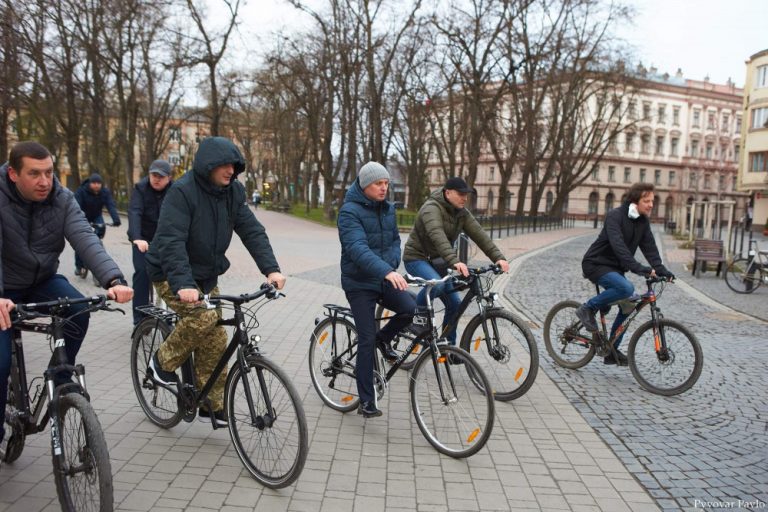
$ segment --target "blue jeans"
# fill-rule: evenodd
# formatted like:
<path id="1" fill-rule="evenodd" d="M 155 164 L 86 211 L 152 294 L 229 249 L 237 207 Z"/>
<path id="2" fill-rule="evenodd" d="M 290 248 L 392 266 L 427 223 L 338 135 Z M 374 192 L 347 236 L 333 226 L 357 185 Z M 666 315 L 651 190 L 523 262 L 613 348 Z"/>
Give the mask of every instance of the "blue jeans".
<path id="1" fill-rule="evenodd" d="M 410 293 L 395 289 L 386 281 L 381 292 L 369 290 L 349 291 L 345 293 L 351 308 L 358 337 L 356 364 L 356 374 L 358 394 L 362 402 L 375 402 L 375 393 L 373 379 L 373 375 L 375 359 L 375 343 L 377 338 L 388 344 L 400 330 L 411 323 L 416 305 Z M 378 301 L 396 314 L 378 333 L 376 332 L 375 309 Z"/>
<path id="2" fill-rule="evenodd" d="M 446 325 L 456 317 L 461 303 L 461 298 L 458 292 L 454 291 L 451 283 L 443 283 L 432 288 L 430 295 L 431 298 L 439 298 L 445 306 L 445 312 L 443 320 L 443 326 Z M 426 260 L 407 261 L 404 265 L 409 274 L 426 279 L 438 279 L 442 277 L 434 267 Z M 456 345 L 457 332 L 456 327 L 450 331 L 446 333 L 446 337 L 451 345 Z M 421 306 L 425 306 L 427 302 L 426 297 L 426 289 L 422 289 L 418 295 L 417 300 L 417 305 Z"/>
<path id="3" fill-rule="evenodd" d="M 146 268 L 146 253 L 142 253 L 135 244 L 132 244 L 132 256 L 134 268 L 134 272 L 132 282 L 134 293 L 132 305 L 133 307 L 133 322 L 135 327 L 142 319 L 145 315 L 135 309 L 139 306 L 144 306 L 149 304 L 149 296 L 151 283 Z"/>
<path id="4" fill-rule="evenodd" d="M 67 280 L 64 276 L 57 274 L 32 289 L 22 290 L 5 290 L 3 298 L 9 299 L 16 303 L 43 302 L 57 299 L 61 297 L 78 298 L 84 297 Z M 89 323 L 89 314 L 85 313 L 72 318 L 64 328 L 64 337 L 66 354 L 69 363 L 74 365 L 75 359 L 87 331 Z M 7 389 L 11 363 L 12 328 L 0 331 L 0 410 L 4 414 L 7 396 Z M 68 316 L 87 308 L 87 304 L 70 307 Z M 0 439 L 2 439 L 2 426 L 0 422 Z M 68 380 L 68 376 L 61 376 L 63 381 Z"/>
<path id="5" fill-rule="evenodd" d="M 605 313 L 610 310 L 610 306 L 615 303 L 630 297 L 634 292 L 634 287 L 631 282 L 624 277 L 623 274 L 616 272 L 609 272 L 598 279 L 597 284 L 604 289 L 601 293 L 587 301 L 586 305 L 594 311 L 602 311 Z M 616 330 L 619 326 L 627 317 L 620 309 L 615 319 L 611 329 L 610 336 L 613 336 Z M 623 340 L 624 332 L 614 341 L 614 346 L 617 350 Z"/>
<path id="6" fill-rule="evenodd" d="M 75 264 L 76 270 L 79 270 L 85 266 L 85 265 L 81 258 L 77 252 L 75 252 Z M 102 215 L 101 215 L 88 222 L 94 224 L 104 224 L 104 220 Z M 96 234 L 101 241 L 105 235 L 106 227 L 102 227 L 100 230 L 96 230 Z"/>

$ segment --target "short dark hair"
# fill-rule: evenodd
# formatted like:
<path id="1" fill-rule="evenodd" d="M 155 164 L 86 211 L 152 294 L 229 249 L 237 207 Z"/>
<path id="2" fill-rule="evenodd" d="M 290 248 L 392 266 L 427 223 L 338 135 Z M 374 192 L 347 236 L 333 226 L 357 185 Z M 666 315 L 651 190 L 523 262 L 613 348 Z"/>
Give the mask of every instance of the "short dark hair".
<path id="1" fill-rule="evenodd" d="M 637 203 L 645 193 L 650 192 L 654 192 L 654 185 L 651 183 L 634 183 L 630 188 L 627 195 L 627 201 L 631 203 Z"/>
<path id="2" fill-rule="evenodd" d="M 23 157 L 29 157 L 37 160 L 41 160 L 50 157 L 51 155 L 48 149 L 41 144 L 35 141 L 23 141 L 15 144 L 11 149 L 8 160 L 9 166 L 19 173 L 22 169 L 23 163 L 22 161 Z"/>

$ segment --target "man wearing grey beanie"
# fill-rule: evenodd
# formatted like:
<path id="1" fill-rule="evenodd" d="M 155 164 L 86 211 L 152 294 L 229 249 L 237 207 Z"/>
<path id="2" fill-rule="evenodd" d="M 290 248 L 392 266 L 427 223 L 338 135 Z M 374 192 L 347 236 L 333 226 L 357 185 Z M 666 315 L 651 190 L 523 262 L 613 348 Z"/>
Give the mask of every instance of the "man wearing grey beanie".
<path id="1" fill-rule="evenodd" d="M 341 260 L 341 282 L 353 315 L 358 337 L 358 349 L 356 363 L 357 388 L 360 402 L 357 412 L 367 418 L 379 416 L 383 413 L 377 407 L 373 376 L 375 359 L 375 346 L 387 360 L 394 360 L 398 356 L 389 343 L 401 329 L 411 323 L 416 305 L 411 295 L 406 291 L 407 284 L 402 276 L 396 271 L 400 263 L 400 238 L 396 222 L 394 205 L 386 201 L 390 177 L 386 167 L 376 162 L 368 162 L 360 169 L 358 177 L 346 193 L 344 203 L 340 210 L 337 221 L 342 249 Z M 375 309 L 378 301 L 396 314 L 378 333 L 376 328 Z"/>

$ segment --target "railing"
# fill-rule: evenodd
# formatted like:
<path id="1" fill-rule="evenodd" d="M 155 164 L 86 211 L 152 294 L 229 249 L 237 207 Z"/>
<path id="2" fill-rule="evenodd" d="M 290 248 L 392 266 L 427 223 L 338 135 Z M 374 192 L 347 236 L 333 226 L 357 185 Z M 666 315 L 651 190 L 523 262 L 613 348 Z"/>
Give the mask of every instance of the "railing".
<path id="1" fill-rule="evenodd" d="M 567 215 L 563 217 L 541 216 L 528 216 L 506 215 L 504 216 L 480 216 L 476 217 L 478 221 L 488 232 L 492 238 L 499 238 L 513 236 L 524 233 L 536 232 L 567 228 L 573 228 L 575 224 L 575 217 L 571 215 Z"/>

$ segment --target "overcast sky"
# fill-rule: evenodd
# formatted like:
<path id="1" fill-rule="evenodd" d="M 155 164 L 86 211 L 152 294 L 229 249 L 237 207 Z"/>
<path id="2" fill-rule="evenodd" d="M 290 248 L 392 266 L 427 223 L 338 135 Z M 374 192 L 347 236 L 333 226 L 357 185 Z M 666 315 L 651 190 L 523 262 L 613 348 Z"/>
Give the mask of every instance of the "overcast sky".
<path id="1" fill-rule="evenodd" d="M 729 77 L 739 86 L 743 86 L 746 73 L 745 62 L 751 55 L 768 48 L 768 0 L 627 0 L 636 6 L 637 12 L 633 25 L 617 28 L 616 32 L 627 40 L 635 50 L 637 58 L 647 67 L 656 66 L 660 73 L 669 72 L 672 76 L 679 66 L 686 78 L 701 80 L 708 74 L 712 82 L 725 83 Z M 248 0 L 244 8 L 240 31 L 244 38 L 261 41 L 263 45 L 270 46 L 274 40 L 269 34 L 282 27 L 290 29 L 299 27 L 302 16 L 283 0 Z M 315 5 L 323 3 L 316 0 L 309 0 Z M 217 5 L 217 0 L 209 0 L 212 5 Z"/>

